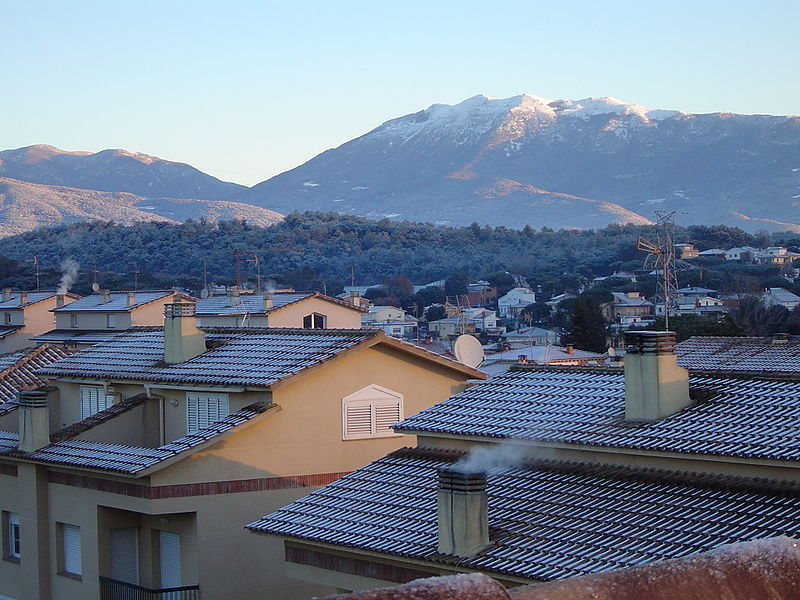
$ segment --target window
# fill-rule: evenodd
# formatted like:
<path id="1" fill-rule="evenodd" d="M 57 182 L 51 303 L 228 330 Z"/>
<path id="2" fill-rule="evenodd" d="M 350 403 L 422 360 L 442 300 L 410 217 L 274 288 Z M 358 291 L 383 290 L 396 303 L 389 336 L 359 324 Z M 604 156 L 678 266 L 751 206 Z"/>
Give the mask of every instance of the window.
<path id="1" fill-rule="evenodd" d="M 171 532 L 159 531 L 160 575 L 160 582 L 161 588 L 169 588 L 182 586 L 181 568 L 181 549 L 180 536 Z"/>
<path id="2" fill-rule="evenodd" d="M 20 556 L 20 534 L 19 515 L 16 513 L 3 511 L 3 529 L 5 533 L 3 548 L 3 557 L 15 562 L 19 562 Z"/>
<path id="3" fill-rule="evenodd" d="M 107 324 L 107 328 L 115 328 L 116 326 L 116 314 L 110 313 L 111 314 L 107 314 L 107 319 L 106 317 Z"/>
<path id="4" fill-rule="evenodd" d="M 102 387 L 94 386 L 80 386 L 81 420 L 93 415 L 100 411 L 104 410 L 109 407 L 114 403 L 114 396 L 106 393 Z"/>
<path id="5" fill-rule="evenodd" d="M 57 523 L 57 529 L 59 541 L 59 574 L 61 574 L 75 578 L 80 578 L 82 572 L 80 527 L 73 525 Z"/>
<path id="6" fill-rule="evenodd" d="M 8 312 L 7 312 L 5 313 L 4 314 L 4 321 L 7 325 L 12 323 L 12 314 Z"/>
<path id="7" fill-rule="evenodd" d="M 303 319 L 303 328 L 310 329 L 325 329 L 327 319 L 326 315 L 321 314 L 317 313 L 313 313 L 309 315 L 306 315 Z"/>
<path id="8" fill-rule="evenodd" d="M 70 327 L 77 328 L 78 326 L 78 315 L 76 314 L 71 314 L 70 317 Z"/>
<path id="9" fill-rule="evenodd" d="M 229 399 L 227 394 L 216 395 L 198 394 L 187 394 L 186 401 L 187 411 L 187 433 L 193 433 L 199 430 L 207 427 L 211 424 L 223 418 L 229 414 Z"/>
<path id="10" fill-rule="evenodd" d="M 403 419 L 403 399 L 402 395 L 376 385 L 370 385 L 342 399 L 343 440 L 347 440 L 396 436 L 391 426 Z"/>

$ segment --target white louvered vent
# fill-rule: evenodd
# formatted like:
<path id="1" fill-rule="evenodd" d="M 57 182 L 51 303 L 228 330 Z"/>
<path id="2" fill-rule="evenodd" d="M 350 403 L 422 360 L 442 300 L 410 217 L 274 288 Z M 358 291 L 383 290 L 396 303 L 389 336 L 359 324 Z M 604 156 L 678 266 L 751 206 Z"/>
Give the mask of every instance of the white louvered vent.
<path id="1" fill-rule="evenodd" d="M 370 385 L 342 399 L 342 421 L 343 439 L 347 440 L 395 436 L 391 426 L 402 419 L 403 409 L 403 399 L 402 395 L 376 385 Z"/>
<path id="2" fill-rule="evenodd" d="M 187 433 L 193 433 L 199 430 L 207 427 L 211 424 L 225 417 L 229 414 L 229 398 L 227 394 L 216 395 L 196 394 L 187 394 L 186 400 L 187 412 Z"/>

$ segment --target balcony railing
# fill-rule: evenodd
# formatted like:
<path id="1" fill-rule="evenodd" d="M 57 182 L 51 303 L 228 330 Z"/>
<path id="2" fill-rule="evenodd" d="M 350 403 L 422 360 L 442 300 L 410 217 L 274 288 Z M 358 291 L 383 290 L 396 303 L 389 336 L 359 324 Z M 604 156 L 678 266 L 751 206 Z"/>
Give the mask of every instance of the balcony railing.
<path id="1" fill-rule="evenodd" d="M 199 585 L 157 589 L 152 589 L 100 576 L 100 600 L 200 600 Z"/>

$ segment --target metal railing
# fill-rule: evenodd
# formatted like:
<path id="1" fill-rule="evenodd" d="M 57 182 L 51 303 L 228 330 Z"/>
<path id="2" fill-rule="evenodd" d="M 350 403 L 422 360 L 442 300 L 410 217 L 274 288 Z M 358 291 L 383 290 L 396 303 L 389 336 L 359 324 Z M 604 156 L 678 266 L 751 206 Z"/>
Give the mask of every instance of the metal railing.
<path id="1" fill-rule="evenodd" d="M 200 600 L 199 585 L 157 589 L 151 589 L 101 576 L 99 577 L 100 585 L 100 600 Z"/>

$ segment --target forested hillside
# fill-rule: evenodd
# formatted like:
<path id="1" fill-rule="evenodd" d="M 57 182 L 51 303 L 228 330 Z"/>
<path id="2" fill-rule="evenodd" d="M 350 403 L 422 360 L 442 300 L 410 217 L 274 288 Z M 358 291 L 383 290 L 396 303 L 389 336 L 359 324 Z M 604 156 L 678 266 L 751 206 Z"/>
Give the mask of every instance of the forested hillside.
<path id="1" fill-rule="evenodd" d="M 418 223 L 379 221 L 321 213 L 290 214 L 283 222 L 270 227 L 255 226 L 239 220 L 216 223 L 189 221 L 183 224 L 143 223 L 125 227 L 96 221 L 42 229 L 0 240 L 0 255 L 10 258 L 0 265 L 2 284 L 35 286 L 33 256 L 37 260 L 42 287 L 55 284 L 60 276 L 60 262 L 71 257 L 81 265 L 81 275 L 74 290 L 85 293 L 94 279 L 110 287 L 132 287 L 136 277 L 139 288 L 161 285 L 181 285 L 197 291 L 204 282 L 233 283 L 235 275 L 235 250 L 241 251 L 242 280 L 255 282 L 257 275 L 300 289 L 324 289 L 333 293 L 354 279 L 356 285 L 377 284 L 400 274 L 418 285 L 442 279 L 460 270 L 473 279 L 504 270 L 524 276 L 532 283 L 556 294 L 597 276 L 641 265 L 643 254 L 635 248 L 637 235 L 651 235 L 651 227 L 613 226 L 598 231 L 513 229 L 486 226 L 444 227 Z M 678 241 L 694 242 L 702 248 L 781 242 L 800 245 L 799 235 L 759 239 L 736 228 L 696 226 L 678 230 Z M 739 275 L 729 273 L 731 281 Z"/>

